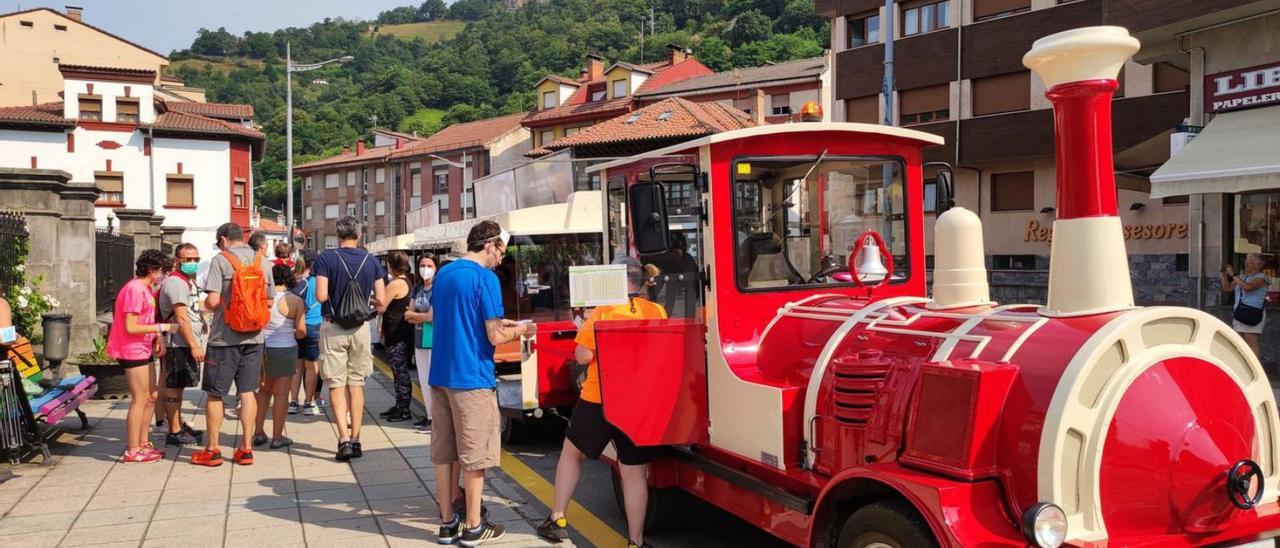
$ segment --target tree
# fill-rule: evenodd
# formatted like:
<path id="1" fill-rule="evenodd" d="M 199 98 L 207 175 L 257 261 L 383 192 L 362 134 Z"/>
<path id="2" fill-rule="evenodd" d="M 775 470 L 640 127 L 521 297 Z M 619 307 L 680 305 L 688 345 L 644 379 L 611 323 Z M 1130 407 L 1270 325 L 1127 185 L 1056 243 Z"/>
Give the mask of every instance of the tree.
<path id="1" fill-rule="evenodd" d="M 215 56 L 227 56 L 236 46 L 237 38 L 228 32 L 222 26 L 216 31 L 210 31 L 204 28 L 199 28 L 197 38 L 193 41 L 190 51 L 198 55 Z"/>
<path id="2" fill-rule="evenodd" d="M 813 28 L 820 27 L 825 19 L 817 14 L 813 0 L 789 0 L 783 9 L 782 14 L 776 22 L 774 30 L 778 32 L 790 33 L 806 28 Z"/>
<path id="3" fill-rule="evenodd" d="M 481 19 L 493 12 L 498 4 L 493 0 L 457 0 L 449 7 L 448 18 L 469 21 L 476 21 Z"/>
<path id="4" fill-rule="evenodd" d="M 772 35 L 772 20 L 760 10 L 752 9 L 737 15 L 727 33 L 727 37 L 730 43 L 735 47 L 751 42 L 766 40 Z"/>
<path id="5" fill-rule="evenodd" d="M 705 65 L 716 71 L 723 71 L 731 68 L 731 61 L 732 53 L 727 43 L 722 39 L 715 37 L 710 37 L 704 39 L 693 47 L 695 57 Z"/>
<path id="6" fill-rule="evenodd" d="M 427 0 L 420 5 L 417 12 L 419 20 L 424 21 L 433 21 L 443 19 L 447 13 L 447 7 L 443 0 Z"/>
<path id="7" fill-rule="evenodd" d="M 376 22 L 382 24 L 402 24 L 416 22 L 419 20 L 418 11 L 408 6 L 404 6 L 381 12 L 376 18 Z"/>

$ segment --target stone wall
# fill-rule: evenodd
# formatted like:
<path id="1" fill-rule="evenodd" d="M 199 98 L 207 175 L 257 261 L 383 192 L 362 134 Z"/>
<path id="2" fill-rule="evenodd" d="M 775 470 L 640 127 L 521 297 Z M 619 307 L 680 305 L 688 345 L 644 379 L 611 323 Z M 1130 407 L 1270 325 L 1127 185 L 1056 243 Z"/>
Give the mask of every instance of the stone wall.
<path id="1" fill-rule="evenodd" d="M 1187 271 L 1177 271 L 1176 255 L 1165 254 L 1161 255 L 1129 255 L 1130 276 L 1133 284 L 1135 302 L 1140 305 L 1162 305 L 1195 306 L 1194 295 L 1195 280 L 1189 277 Z M 1044 304 L 1047 298 L 1049 261 L 1047 256 L 1037 256 L 1034 270 L 992 270 L 991 257 L 987 258 L 988 276 L 992 299 L 1001 304 L 1029 303 Z M 1217 305 L 1220 301 L 1213 294 L 1214 300 L 1205 300 L 1205 307 Z M 1206 296 L 1217 291 L 1211 288 L 1206 291 Z"/>

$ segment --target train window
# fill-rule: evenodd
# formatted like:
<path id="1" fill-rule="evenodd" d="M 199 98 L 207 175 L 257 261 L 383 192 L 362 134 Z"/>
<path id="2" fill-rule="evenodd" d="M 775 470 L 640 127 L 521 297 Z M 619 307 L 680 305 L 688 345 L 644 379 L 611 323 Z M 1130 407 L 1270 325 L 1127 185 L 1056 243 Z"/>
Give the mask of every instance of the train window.
<path id="1" fill-rule="evenodd" d="M 897 158 L 803 157 L 759 157 L 738 159 L 734 165 L 734 216 L 736 256 L 736 277 L 739 288 L 745 290 L 851 285 L 852 281 L 847 272 L 848 259 L 860 234 L 871 229 L 880 233 L 894 258 L 895 270 L 891 282 L 905 280 L 911 271 L 908 262 L 906 204 L 903 164 Z"/>
<path id="2" fill-rule="evenodd" d="M 600 263 L 601 247 L 599 234 L 562 234 L 557 235 L 517 236 L 512 239 L 502 264 L 495 269 L 502 291 L 507 317 L 519 320 L 530 319 L 538 322 L 570 320 L 568 273 L 570 266 L 594 265 Z"/>
<path id="3" fill-rule="evenodd" d="M 608 208 L 609 260 L 629 254 L 629 247 L 627 223 L 626 194 L 627 182 L 625 176 L 617 175 L 609 178 L 607 189 Z"/>

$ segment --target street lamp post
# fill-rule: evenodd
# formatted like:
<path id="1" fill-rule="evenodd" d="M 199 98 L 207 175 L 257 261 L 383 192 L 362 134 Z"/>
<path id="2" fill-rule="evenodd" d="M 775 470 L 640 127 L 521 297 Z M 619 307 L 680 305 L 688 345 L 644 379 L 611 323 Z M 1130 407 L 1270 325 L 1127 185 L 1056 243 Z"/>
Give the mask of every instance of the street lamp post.
<path id="1" fill-rule="evenodd" d="M 292 120 L 292 95 L 291 74 L 295 72 L 303 72 L 315 70 L 329 64 L 338 63 L 344 63 L 355 59 L 349 55 L 316 63 L 294 65 L 291 59 L 291 44 L 287 41 L 286 46 L 286 144 L 287 185 L 286 210 L 287 228 L 290 240 L 292 238 L 294 217 L 293 192 L 293 173 Z"/>
<path id="2" fill-rule="evenodd" d="M 446 158 L 432 154 L 427 154 L 427 156 L 437 159 L 453 167 L 460 168 L 463 174 L 463 196 L 465 197 L 471 182 L 471 174 L 468 168 L 468 157 L 465 150 L 462 155 L 462 163 L 449 160 Z M 464 219 L 466 218 L 466 207 L 462 204 L 460 211 Z M 473 208 L 475 207 L 474 189 L 470 189 L 472 194 Z"/>

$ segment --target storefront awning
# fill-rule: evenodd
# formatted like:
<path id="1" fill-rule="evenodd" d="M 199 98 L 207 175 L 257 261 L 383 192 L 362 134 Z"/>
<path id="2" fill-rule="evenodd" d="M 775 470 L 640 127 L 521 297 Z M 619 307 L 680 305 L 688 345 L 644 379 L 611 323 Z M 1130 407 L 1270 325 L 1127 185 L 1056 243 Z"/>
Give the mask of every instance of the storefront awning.
<path id="1" fill-rule="evenodd" d="M 1273 189 L 1280 189 L 1280 128 L 1280 106 L 1220 113 L 1179 153 L 1154 172 L 1150 178 L 1152 185 L 1151 198 L 1208 193 L 1233 193 Z"/>

